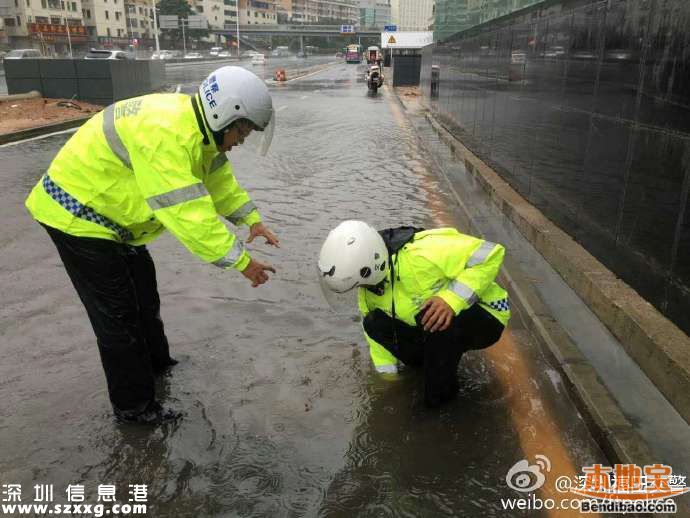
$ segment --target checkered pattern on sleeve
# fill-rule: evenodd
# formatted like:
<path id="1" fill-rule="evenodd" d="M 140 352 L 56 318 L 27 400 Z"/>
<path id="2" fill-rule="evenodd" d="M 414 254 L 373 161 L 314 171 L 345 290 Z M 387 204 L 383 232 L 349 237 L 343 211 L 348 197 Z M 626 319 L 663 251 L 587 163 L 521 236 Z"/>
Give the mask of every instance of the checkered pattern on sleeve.
<path id="1" fill-rule="evenodd" d="M 510 305 L 508 300 L 509 299 L 506 298 L 495 301 L 489 302 L 488 301 L 488 305 L 493 309 L 499 311 L 507 311 L 510 309 Z"/>
<path id="2" fill-rule="evenodd" d="M 129 231 L 115 223 L 106 217 L 98 213 L 91 208 L 83 204 L 60 187 L 46 174 L 43 178 L 43 185 L 44 189 L 49 196 L 74 216 L 103 226 L 116 233 L 122 241 L 129 241 L 133 236 Z"/>

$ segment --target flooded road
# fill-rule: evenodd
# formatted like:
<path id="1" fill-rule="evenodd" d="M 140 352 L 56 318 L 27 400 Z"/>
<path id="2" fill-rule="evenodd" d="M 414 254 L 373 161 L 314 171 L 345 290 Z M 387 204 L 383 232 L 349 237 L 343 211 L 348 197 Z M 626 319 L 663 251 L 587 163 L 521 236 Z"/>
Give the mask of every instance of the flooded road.
<path id="1" fill-rule="evenodd" d="M 455 223 L 454 204 L 442 183 L 429 172 L 428 164 L 390 91 L 368 97 L 361 66 L 339 65 L 300 80 L 271 87 L 278 122 L 270 154 L 262 159 L 239 149 L 230 154 L 239 181 L 251 194 L 269 227 L 281 237 L 279 251 L 254 242 L 249 248 L 255 257 L 272 263 L 279 271 L 266 286 L 253 290 L 243 276 L 202 264 L 168 234 L 149 247 L 157 266 L 163 318 L 173 355 L 182 361 L 158 385 L 163 400 L 187 414 L 180 423 L 151 430 L 114 423 L 92 330 L 49 238 L 24 210 L 23 200 L 68 135 L 61 135 L 0 148 L 0 214 L 6 223 L 0 231 L 3 261 L 0 271 L 4 301 L 0 315 L 3 360 L 0 369 L 0 484 L 21 484 L 29 502 L 35 484 L 54 484 L 56 502 L 64 502 L 67 484 L 84 484 L 87 502 L 95 503 L 98 484 L 116 484 L 118 501 L 127 501 L 128 484 L 148 484 L 149 517 L 571 516 L 567 512 L 503 511 L 500 499 L 521 496 L 506 485 L 505 475 L 517 461 L 542 453 L 552 460 L 551 478 L 597 461 L 607 464 L 567 396 L 557 373 L 543 360 L 516 314 L 500 345 L 464 356 L 460 366 L 461 397 L 441 410 L 424 410 L 417 373 L 405 372 L 397 380 L 383 380 L 372 370 L 359 322 L 332 314 L 323 303 L 314 274 L 316 256 L 327 231 L 345 218 L 365 219 L 380 228 L 405 224 L 427 227 Z M 185 69 L 183 91 L 190 92 L 207 70 L 197 76 Z"/>

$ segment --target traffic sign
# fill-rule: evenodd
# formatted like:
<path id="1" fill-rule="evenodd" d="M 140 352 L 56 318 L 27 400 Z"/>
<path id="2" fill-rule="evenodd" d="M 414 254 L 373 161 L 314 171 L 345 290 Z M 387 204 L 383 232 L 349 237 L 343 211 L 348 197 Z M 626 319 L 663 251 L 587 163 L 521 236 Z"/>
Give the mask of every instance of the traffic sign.
<path id="1" fill-rule="evenodd" d="M 205 16 L 199 15 L 191 15 L 185 18 L 174 15 L 158 15 L 159 27 L 162 29 L 180 29 L 180 20 L 187 28 L 194 29 L 208 29 L 208 24 Z"/>
<path id="2" fill-rule="evenodd" d="M 207 29 L 208 25 L 206 17 L 201 15 L 191 15 L 187 17 L 187 24 L 188 28 L 193 29 Z"/>
<path id="3" fill-rule="evenodd" d="M 397 25 L 385 25 L 384 27 L 384 31 L 387 32 L 396 32 L 397 30 Z"/>
<path id="4" fill-rule="evenodd" d="M 158 15 L 158 24 L 161 29 L 175 29 L 179 28 L 179 20 L 177 15 Z"/>
<path id="5" fill-rule="evenodd" d="M 341 28 L 340 33 L 343 34 L 350 34 L 355 33 L 355 30 L 353 25 L 341 25 Z"/>

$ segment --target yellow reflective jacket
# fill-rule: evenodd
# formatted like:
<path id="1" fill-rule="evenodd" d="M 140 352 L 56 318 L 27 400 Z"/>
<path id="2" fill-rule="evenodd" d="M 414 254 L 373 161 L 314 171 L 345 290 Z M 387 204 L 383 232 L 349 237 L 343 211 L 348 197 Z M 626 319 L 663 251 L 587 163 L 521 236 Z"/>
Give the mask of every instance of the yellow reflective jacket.
<path id="1" fill-rule="evenodd" d="M 233 223 L 251 225 L 262 220 L 246 191 L 238 185 L 225 154 L 219 152 L 194 98 L 183 94 L 152 94 L 117 102 L 90 119 L 68 140 L 26 200 L 26 207 L 36 220 L 72 235 L 108 239 L 135 245 L 147 244 L 168 229 L 193 253 L 205 261 L 224 268 L 234 267 L 241 271 L 248 265 L 250 258 L 239 238 L 229 231 L 218 216 L 223 216 Z"/>
<path id="2" fill-rule="evenodd" d="M 507 292 L 495 282 L 506 251 L 502 245 L 460 233 L 451 227 L 418 232 L 391 259 L 394 265 L 396 278 L 392 290 L 389 268 L 383 292 L 380 296 L 365 288 L 359 288 L 358 301 L 360 312 L 364 317 L 370 310 L 381 309 L 391 317 L 392 300 L 395 302 L 395 317 L 411 326 L 416 326 L 415 317 L 426 300 L 437 295 L 450 305 L 456 315 L 476 303 L 506 326 L 511 316 Z M 384 373 L 396 372 L 397 359 L 386 349 L 364 333 L 369 346 L 371 358 L 377 371 Z"/>

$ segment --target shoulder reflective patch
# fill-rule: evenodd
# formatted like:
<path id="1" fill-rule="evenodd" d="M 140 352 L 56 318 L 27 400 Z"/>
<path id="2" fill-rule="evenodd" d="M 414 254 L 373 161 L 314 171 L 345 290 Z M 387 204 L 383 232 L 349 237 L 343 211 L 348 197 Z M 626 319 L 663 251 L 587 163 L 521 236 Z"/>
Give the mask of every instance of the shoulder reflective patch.
<path id="1" fill-rule="evenodd" d="M 198 183 L 171 191 L 167 193 L 147 198 L 146 201 L 150 207 L 154 210 L 162 209 L 209 195 L 209 194 L 203 183 Z"/>
<path id="2" fill-rule="evenodd" d="M 208 172 L 212 173 L 221 168 L 227 161 L 228 163 L 228 159 L 225 153 L 222 152 L 216 156 L 213 160 L 210 167 L 210 171 Z"/>
<path id="3" fill-rule="evenodd" d="M 449 284 L 448 289 L 450 290 L 463 300 L 470 306 L 477 302 L 479 298 L 475 292 L 471 288 L 464 284 L 456 280 L 454 280 Z"/>
<path id="4" fill-rule="evenodd" d="M 240 258 L 245 249 L 243 243 L 236 237 L 233 245 L 227 254 L 222 258 L 212 263 L 217 266 L 224 269 L 232 267 Z"/>
<path id="5" fill-rule="evenodd" d="M 256 209 L 256 207 L 253 202 L 249 201 L 236 210 L 225 218 L 233 224 L 239 223 L 238 222 Z"/>
<path id="6" fill-rule="evenodd" d="M 466 266 L 471 267 L 484 263 L 490 254 L 492 250 L 497 246 L 494 242 L 484 241 L 478 249 L 474 251 L 468 260 Z"/>
<path id="7" fill-rule="evenodd" d="M 107 142 L 112 151 L 122 162 L 127 168 L 132 169 L 130 157 L 128 152 L 117 132 L 115 125 L 115 106 L 114 104 L 107 107 L 103 112 L 103 131 Z"/>

